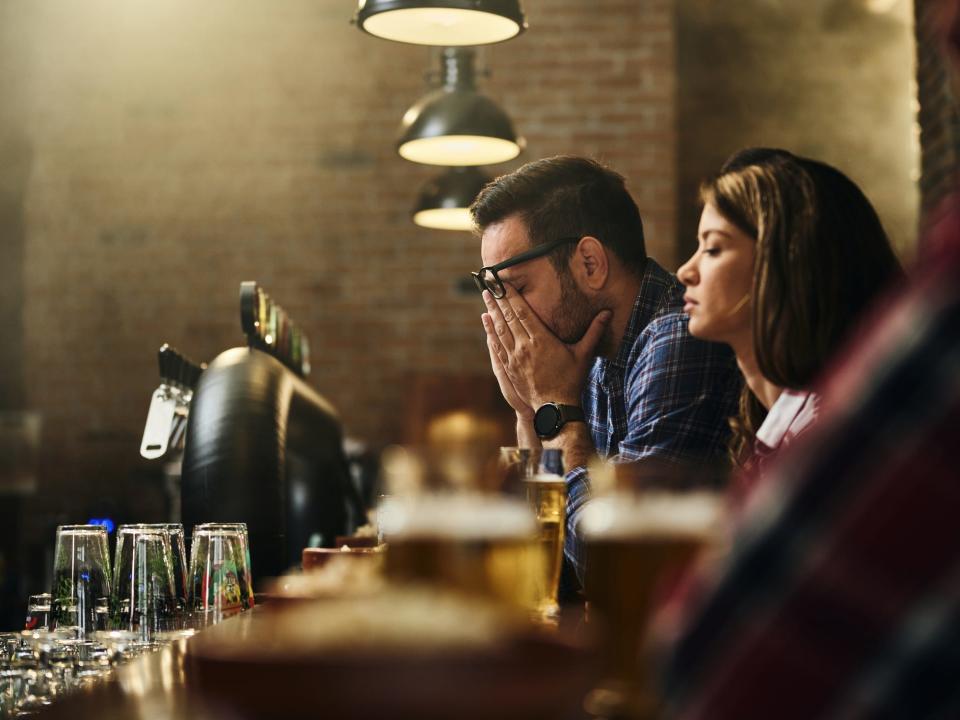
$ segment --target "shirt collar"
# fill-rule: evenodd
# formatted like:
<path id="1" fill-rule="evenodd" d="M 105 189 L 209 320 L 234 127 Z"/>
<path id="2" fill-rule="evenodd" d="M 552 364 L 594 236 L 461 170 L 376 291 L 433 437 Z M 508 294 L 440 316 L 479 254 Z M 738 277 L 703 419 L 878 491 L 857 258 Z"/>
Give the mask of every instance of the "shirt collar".
<path id="1" fill-rule="evenodd" d="M 795 435 L 813 419 L 814 410 L 811 393 L 803 391 L 796 391 L 784 389 L 771 408 L 756 434 L 756 439 L 769 449 L 776 449 L 789 436 Z"/>
<path id="2" fill-rule="evenodd" d="M 651 258 L 646 258 L 638 293 L 616 357 L 609 364 L 620 369 L 626 368 L 636 340 L 652 319 L 655 313 L 663 306 L 667 293 L 674 283 L 674 277 Z"/>

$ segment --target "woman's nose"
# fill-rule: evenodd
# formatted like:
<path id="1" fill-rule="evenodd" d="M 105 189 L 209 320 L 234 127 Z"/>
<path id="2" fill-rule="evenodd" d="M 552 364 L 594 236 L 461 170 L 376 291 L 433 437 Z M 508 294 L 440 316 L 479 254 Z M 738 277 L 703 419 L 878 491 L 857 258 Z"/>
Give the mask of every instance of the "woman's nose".
<path id="1" fill-rule="evenodd" d="M 690 286 L 696 284 L 697 280 L 697 274 L 695 264 L 695 256 L 693 256 L 684 264 L 678 269 L 677 274 L 678 279 L 686 286 Z"/>

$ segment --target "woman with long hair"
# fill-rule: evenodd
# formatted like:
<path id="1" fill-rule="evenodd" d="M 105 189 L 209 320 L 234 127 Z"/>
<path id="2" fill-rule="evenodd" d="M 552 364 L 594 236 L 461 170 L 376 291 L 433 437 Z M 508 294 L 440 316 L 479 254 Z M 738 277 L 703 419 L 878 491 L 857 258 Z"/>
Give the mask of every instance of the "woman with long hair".
<path id="1" fill-rule="evenodd" d="M 816 417 L 818 398 L 810 389 L 825 363 L 855 327 L 863 312 L 882 290 L 901 277 L 901 267 L 873 207 L 858 187 L 845 175 L 831 166 L 777 149 L 752 148 L 733 155 L 714 178 L 701 185 L 703 209 L 698 232 L 698 250 L 676 273 L 686 287 L 685 310 L 689 316 L 689 332 L 696 337 L 731 345 L 745 380 L 737 417 L 733 419 L 732 455 L 735 465 L 752 467 L 760 472 L 740 473 L 742 479 L 761 476 L 764 458 L 792 440 Z"/>

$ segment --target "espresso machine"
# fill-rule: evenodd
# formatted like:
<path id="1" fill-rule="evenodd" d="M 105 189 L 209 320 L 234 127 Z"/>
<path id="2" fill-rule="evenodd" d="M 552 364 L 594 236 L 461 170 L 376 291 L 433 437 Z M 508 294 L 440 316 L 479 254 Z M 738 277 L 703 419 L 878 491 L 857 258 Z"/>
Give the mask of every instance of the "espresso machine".
<path id="1" fill-rule="evenodd" d="M 188 379 L 183 391 L 190 393 L 185 414 L 181 393 L 179 411 L 186 416 L 181 475 L 181 518 L 188 537 L 194 525 L 205 522 L 246 522 L 249 532 L 254 586 L 299 564 L 304 546 L 332 547 L 337 536 L 349 534 L 367 519 L 345 455 L 341 425 L 334 407 L 304 381 L 309 371 L 309 346 L 305 335 L 255 282 L 241 284 L 241 323 L 248 345 L 225 350 L 198 373 L 188 370 L 180 374 Z M 176 449 L 176 430 L 172 430 L 172 449 Z"/>

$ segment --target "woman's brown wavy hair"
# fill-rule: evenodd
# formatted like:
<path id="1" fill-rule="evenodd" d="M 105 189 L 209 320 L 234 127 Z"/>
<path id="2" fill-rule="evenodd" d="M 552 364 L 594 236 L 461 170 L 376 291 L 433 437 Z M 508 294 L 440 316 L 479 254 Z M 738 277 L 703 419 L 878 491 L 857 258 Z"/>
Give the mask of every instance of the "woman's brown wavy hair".
<path id="1" fill-rule="evenodd" d="M 866 309 L 881 291 L 902 276 L 902 270 L 875 210 L 859 188 L 841 172 L 831 166 L 777 149 L 751 148 L 731 156 L 717 176 L 701 185 L 701 202 L 712 204 L 725 218 L 757 241 L 752 289 L 753 343 L 759 370 L 766 379 L 784 388 L 808 389 Z M 740 397 L 739 416 L 730 420 L 733 432 L 731 447 L 734 462 L 741 466 L 752 454 L 756 433 L 767 412 L 745 384 Z"/>

